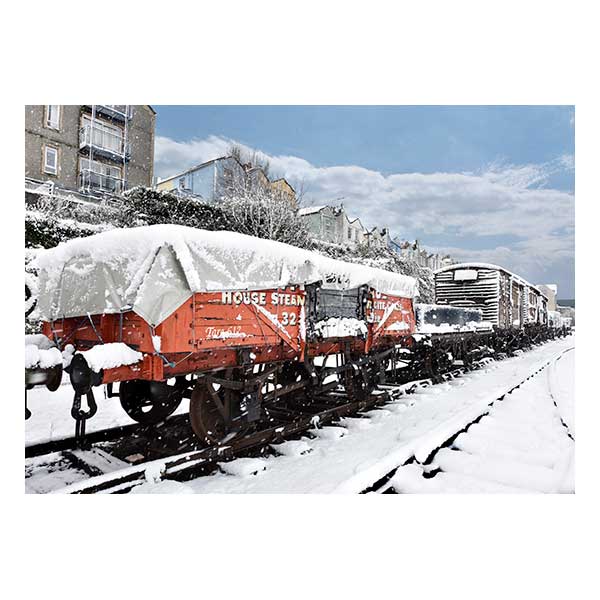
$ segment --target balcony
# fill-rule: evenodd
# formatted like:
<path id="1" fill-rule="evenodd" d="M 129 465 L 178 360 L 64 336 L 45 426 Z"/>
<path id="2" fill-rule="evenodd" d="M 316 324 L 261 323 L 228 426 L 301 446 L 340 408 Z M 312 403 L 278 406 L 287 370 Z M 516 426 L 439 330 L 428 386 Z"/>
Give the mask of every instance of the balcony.
<path id="1" fill-rule="evenodd" d="M 96 113 L 101 114 L 114 120 L 124 122 L 131 118 L 131 110 L 130 105 L 86 105 L 91 109 L 95 106 Z"/>
<path id="2" fill-rule="evenodd" d="M 122 193 L 124 186 L 124 182 L 122 179 L 86 169 L 80 172 L 79 177 L 79 187 L 81 192 L 96 195 L 105 194 L 116 195 Z"/>
<path id="3" fill-rule="evenodd" d="M 86 124 L 80 128 L 79 143 L 80 150 L 86 150 L 100 156 L 110 159 L 120 161 L 125 161 L 129 159 L 129 145 L 125 143 L 122 135 L 108 131 L 100 127 L 95 127 L 90 124 Z"/>

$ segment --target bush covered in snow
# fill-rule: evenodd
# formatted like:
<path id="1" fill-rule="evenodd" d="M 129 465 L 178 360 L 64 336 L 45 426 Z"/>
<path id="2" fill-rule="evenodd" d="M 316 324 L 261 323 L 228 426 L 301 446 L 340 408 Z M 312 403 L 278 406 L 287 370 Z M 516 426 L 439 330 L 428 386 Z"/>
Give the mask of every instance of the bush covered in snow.
<path id="1" fill-rule="evenodd" d="M 310 248 L 310 238 L 304 220 L 299 217 L 295 208 L 285 201 L 267 194 L 242 194 L 223 199 L 221 204 L 230 230 L 257 237 L 281 242 L 303 248 Z"/>
<path id="2" fill-rule="evenodd" d="M 104 225 L 113 221 L 118 217 L 120 209 L 120 204 L 113 200 L 106 200 L 98 202 L 84 201 L 72 195 L 67 196 L 42 196 L 35 199 L 30 208 L 44 214 L 48 214 L 60 219 L 82 223 L 96 225 Z"/>
<path id="3" fill-rule="evenodd" d="M 218 206 L 201 203 L 194 199 L 182 197 L 166 192 L 140 187 L 135 187 L 128 191 L 116 202 L 109 204 L 96 204 L 50 198 L 42 198 L 36 203 L 35 208 L 27 208 L 25 220 L 26 248 L 51 248 L 62 242 L 78 237 L 84 237 L 110 229 L 167 223 L 185 225 L 198 228 L 213 230 L 223 230 L 228 228 L 228 222 L 223 210 Z"/>
<path id="4" fill-rule="evenodd" d="M 210 230 L 224 230 L 228 228 L 227 218 L 221 206 L 207 203 L 200 202 L 197 198 L 174 194 L 169 192 L 137 186 L 124 193 L 120 205 L 119 216 L 111 222 L 118 227 L 127 227 L 160 224 L 174 224 Z"/>
<path id="5" fill-rule="evenodd" d="M 58 201 L 50 198 L 39 201 L 34 209 L 26 211 L 26 246 L 48 248 L 68 239 L 85 236 L 115 227 L 128 227 L 159 224 L 175 224 L 210 230 L 228 230 L 291 244 L 305 248 L 309 245 L 308 234 L 304 223 L 290 204 L 266 193 L 251 191 L 242 188 L 233 190 L 230 195 L 221 199 L 218 204 L 204 203 L 198 199 L 138 186 L 124 193 L 117 205 L 83 203 L 74 201 Z"/>
<path id="6" fill-rule="evenodd" d="M 25 240 L 27 248 L 50 248 L 55 246 L 60 242 L 69 240 L 78 237 L 85 237 L 105 230 L 111 228 L 109 224 L 96 225 L 67 218 L 62 218 L 53 212 L 44 212 L 37 210 L 28 210 L 25 214 Z"/>

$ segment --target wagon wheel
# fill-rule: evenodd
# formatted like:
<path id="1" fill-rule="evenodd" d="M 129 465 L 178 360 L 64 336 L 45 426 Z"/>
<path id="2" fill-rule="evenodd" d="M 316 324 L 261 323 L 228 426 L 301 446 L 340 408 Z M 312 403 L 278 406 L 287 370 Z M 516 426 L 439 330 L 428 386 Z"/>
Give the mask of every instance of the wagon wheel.
<path id="1" fill-rule="evenodd" d="M 474 361 L 473 353 L 476 349 L 472 343 L 463 340 L 461 347 L 461 351 L 463 363 L 466 369 L 472 370 Z"/>
<path id="2" fill-rule="evenodd" d="M 435 383 L 439 383 L 443 381 L 443 373 L 447 370 L 447 358 L 445 349 L 441 346 L 434 346 L 431 351 L 428 362 L 426 360 L 426 370 L 429 378 Z"/>
<path id="3" fill-rule="evenodd" d="M 371 391 L 365 382 L 361 373 L 360 370 L 355 372 L 352 368 L 344 372 L 344 386 L 348 396 L 351 401 L 361 401 L 367 399 Z"/>
<path id="4" fill-rule="evenodd" d="M 372 365 L 364 365 L 361 367 L 348 369 L 344 371 L 343 380 L 345 389 L 348 396 L 351 401 L 363 401 L 367 399 L 375 387 L 372 375 Z"/>
<path id="5" fill-rule="evenodd" d="M 287 362 L 283 364 L 277 379 L 278 383 L 284 386 L 295 383 L 301 379 L 307 379 L 309 376 L 307 369 L 303 362 L 296 361 L 294 362 Z"/>
<path id="6" fill-rule="evenodd" d="M 228 442 L 240 432 L 235 430 L 233 422 L 235 418 L 239 417 L 240 409 L 241 392 L 221 386 L 201 378 L 196 384 L 192 392 L 189 411 L 190 421 L 193 430 L 199 439 L 207 445 L 218 445 Z"/>
<path id="7" fill-rule="evenodd" d="M 148 425 L 156 424 L 162 421 L 172 414 L 178 408 L 183 396 L 183 388 L 175 385 L 169 385 L 165 382 L 134 380 L 120 383 L 119 394 L 121 405 L 130 418 L 141 424 Z"/>
<path id="8" fill-rule="evenodd" d="M 428 379 L 435 380 L 436 369 L 434 364 L 433 347 L 427 352 L 426 352 L 423 358 L 421 377 Z"/>
<path id="9" fill-rule="evenodd" d="M 35 298 L 33 293 L 29 285 L 25 282 L 25 317 L 28 317 L 32 313 L 36 306 L 37 302 L 37 298 Z"/>

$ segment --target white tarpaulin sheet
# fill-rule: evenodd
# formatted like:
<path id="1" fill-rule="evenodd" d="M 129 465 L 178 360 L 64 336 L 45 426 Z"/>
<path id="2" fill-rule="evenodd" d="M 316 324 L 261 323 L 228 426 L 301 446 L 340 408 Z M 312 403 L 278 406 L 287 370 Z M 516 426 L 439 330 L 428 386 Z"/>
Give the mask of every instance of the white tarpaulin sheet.
<path id="1" fill-rule="evenodd" d="M 277 242 L 230 232 L 213 232 L 173 225 L 156 225 L 145 227 L 114 230 L 62 243 L 55 248 L 41 253 L 37 261 L 40 277 L 39 315 L 45 320 L 133 310 L 154 326 L 161 322 L 195 292 L 266 289 L 320 282 L 327 288 L 349 289 L 368 284 L 383 293 L 411 298 L 418 294 L 417 283 L 414 278 L 366 266 L 334 260 L 312 252 Z"/>

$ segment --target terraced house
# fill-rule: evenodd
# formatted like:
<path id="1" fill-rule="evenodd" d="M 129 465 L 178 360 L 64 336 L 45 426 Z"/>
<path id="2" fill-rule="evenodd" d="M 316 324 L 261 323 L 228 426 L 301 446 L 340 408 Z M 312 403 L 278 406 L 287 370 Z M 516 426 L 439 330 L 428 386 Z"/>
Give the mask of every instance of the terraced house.
<path id="1" fill-rule="evenodd" d="M 25 181 L 26 197 L 40 195 L 75 195 L 91 201 L 119 195 L 122 191 L 137 185 L 151 186 L 153 178 L 153 164 L 156 112 L 149 105 L 27 105 L 25 109 Z"/>
<path id="2" fill-rule="evenodd" d="M 313 238 L 319 241 L 344 247 L 354 248 L 359 245 L 375 239 L 368 236 L 372 233 L 366 230 L 358 218 L 350 219 L 342 206 L 337 207 L 324 205 L 303 208 L 298 211 L 299 216 L 304 220 Z M 381 241 L 377 237 L 377 242 Z"/>

